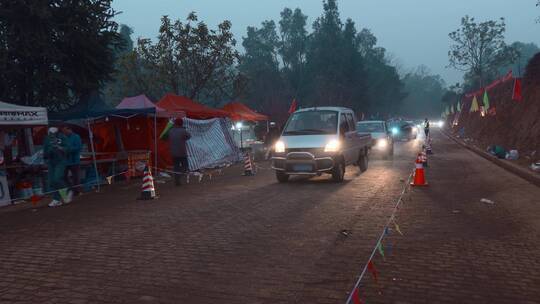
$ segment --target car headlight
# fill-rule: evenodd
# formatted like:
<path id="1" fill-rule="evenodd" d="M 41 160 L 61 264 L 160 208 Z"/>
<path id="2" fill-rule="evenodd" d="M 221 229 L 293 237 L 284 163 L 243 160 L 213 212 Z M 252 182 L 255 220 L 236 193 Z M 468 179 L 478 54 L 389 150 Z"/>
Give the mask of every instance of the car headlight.
<path id="1" fill-rule="evenodd" d="M 414 132 L 418 132 L 418 128 L 417 127 L 413 127 L 412 130 Z"/>
<path id="2" fill-rule="evenodd" d="M 399 129 L 396 127 L 394 127 L 391 129 L 392 135 L 397 135 L 399 133 Z"/>
<path id="3" fill-rule="evenodd" d="M 280 141 L 276 142 L 276 143 L 274 147 L 274 151 L 277 153 L 284 153 L 285 151 L 285 145 L 283 141 Z"/>
<path id="4" fill-rule="evenodd" d="M 340 149 L 341 144 L 340 143 L 338 140 L 330 140 L 326 145 L 324 149 L 324 152 L 338 152 Z"/>
<path id="5" fill-rule="evenodd" d="M 438 122 L 439 129 L 440 127 L 441 129 L 444 125 L 444 120 L 443 122 L 442 120 Z"/>
<path id="6" fill-rule="evenodd" d="M 388 145 L 388 140 L 386 139 L 378 139 L 376 143 L 376 147 L 380 149 L 385 149 Z"/>

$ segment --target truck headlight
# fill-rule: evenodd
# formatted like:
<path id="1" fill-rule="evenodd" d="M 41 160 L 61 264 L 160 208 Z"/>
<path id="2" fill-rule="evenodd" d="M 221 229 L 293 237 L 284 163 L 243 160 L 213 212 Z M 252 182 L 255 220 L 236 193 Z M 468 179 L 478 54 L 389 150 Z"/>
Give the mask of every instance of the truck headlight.
<path id="1" fill-rule="evenodd" d="M 275 143 L 274 150 L 277 153 L 285 153 L 285 145 L 283 141 L 278 141 Z"/>
<path id="2" fill-rule="evenodd" d="M 340 143 L 338 140 L 330 140 L 326 145 L 324 149 L 324 152 L 338 152 L 340 149 L 341 144 Z"/>
<path id="3" fill-rule="evenodd" d="M 393 127 L 391 130 L 392 135 L 397 135 L 399 133 L 399 129 L 397 127 Z"/>
<path id="4" fill-rule="evenodd" d="M 413 133 L 414 132 L 418 132 L 418 128 L 416 126 L 412 128 Z"/>
<path id="5" fill-rule="evenodd" d="M 388 140 L 383 138 L 384 139 L 381 139 L 377 140 L 376 145 L 376 147 L 380 149 L 384 149 L 387 148 L 388 144 Z"/>

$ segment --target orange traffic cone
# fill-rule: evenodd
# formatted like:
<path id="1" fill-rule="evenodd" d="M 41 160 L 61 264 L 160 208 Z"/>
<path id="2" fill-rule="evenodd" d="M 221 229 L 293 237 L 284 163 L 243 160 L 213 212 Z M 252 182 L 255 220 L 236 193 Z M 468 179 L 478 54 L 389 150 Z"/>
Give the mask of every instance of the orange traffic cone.
<path id="1" fill-rule="evenodd" d="M 422 159 L 422 155 L 423 154 L 419 153 L 415 163 L 416 168 L 415 169 L 414 178 L 412 184 L 411 182 L 411 186 L 428 186 L 427 180 L 426 180 L 424 172 L 424 168 Z"/>
<path id="2" fill-rule="evenodd" d="M 423 166 L 427 168 L 428 166 L 428 159 L 427 155 L 426 150 L 425 150 L 421 152 L 422 160 L 422 162 Z"/>
<path id="3" fill-rule="evenodd" d="M 244 176 L 253 176 L 254 174 L 250 156 L 248 152 L 246 152 L 244 156 Z"/>
<path id="4" fill-rule="evenodd" d="M 140 200 L 149 200 L 156 199 L 157 197 L 155 191 L 153 178 L 151 173 L 148 167 L 145 167 L 142 183 Z"/>

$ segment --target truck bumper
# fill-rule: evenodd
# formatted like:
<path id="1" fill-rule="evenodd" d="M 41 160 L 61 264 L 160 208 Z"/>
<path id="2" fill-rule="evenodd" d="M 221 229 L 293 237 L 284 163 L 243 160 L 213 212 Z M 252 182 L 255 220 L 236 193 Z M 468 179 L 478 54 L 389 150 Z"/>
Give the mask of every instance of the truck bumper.
<path id="1" fill-rule="evenodd" d="M 272 168 L 277 171 L 280 171 L 290 175 L 318 175 L 322 173 L 330 172 L 334 167 L 336 156 L 317 156 L 308 152 L 291 152 L 289 153 L 272 157 Z"/>

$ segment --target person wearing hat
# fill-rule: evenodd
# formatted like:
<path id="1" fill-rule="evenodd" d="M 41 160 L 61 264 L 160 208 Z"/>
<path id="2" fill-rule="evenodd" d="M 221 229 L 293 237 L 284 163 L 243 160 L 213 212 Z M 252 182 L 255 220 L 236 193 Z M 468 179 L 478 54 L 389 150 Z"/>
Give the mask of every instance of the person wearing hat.
<path id="1" fill-rule="evenodd" d="M 168 133 L 170 153 L 173 161 L 175 182 L 176 187 L 181 185 L 181 173 L 185 173 L 189 171 L 189 167 L 187 155 L 187 148 L 186 146 L 187 142 L 191 137 L 190 133 L 183 127 L 183 121 L 181 118 L 175 120 L 174 125 Z"/>
<path id="2" fill-rule="evenodd" d="M 64 177 L 66 165 L 66 152 L 67 148 L 65 135 L 61 134 L 55 126 L 48 129 L 48 135 L 44 138 L 43 155 L 48 168 L 48 179 L 49 191 L 53 191 L 53 199 L 49 206 L 50 207 L 57 207 L 62 205 L 62 200 L 68 204 L 71 200 L 72 192 L 67 193 L 66 185 Z"/>

